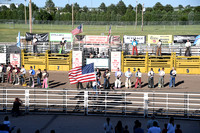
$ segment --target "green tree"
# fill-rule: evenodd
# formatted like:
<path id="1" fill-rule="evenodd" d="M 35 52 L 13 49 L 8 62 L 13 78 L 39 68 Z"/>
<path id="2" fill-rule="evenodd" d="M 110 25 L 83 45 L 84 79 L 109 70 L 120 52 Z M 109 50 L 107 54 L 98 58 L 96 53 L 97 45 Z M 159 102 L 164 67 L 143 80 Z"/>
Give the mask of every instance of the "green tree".
<path id="1" fill-rule="evenodd" d="M 11 4 L 10 5 L 10 10 L 15 10 L 16 8 L 15 4 L 13 3 Z"/>
<path id="2" fill-rule="evenodd" d="M 173 12 L 174 11 L 173 7 L 169 4 L 167 4 L 164 8 L 165 11 L 168 12 Z"/>
<path id="3" fill-rule="evenodd" d="M 18 10 L 24 11 L 24 4 L 21 3 L 18 7 Z"/>
<path id="4" fill-rule="evenodd" d="M 198 6 L 194 8 L 195 13 L 196 12 L 199 12 L 200 14 L 200 6 Z"/>
<path id="5" fill-rule="evenodd" d="M 156 10 L 160 10 L 160 11 L 164 10 L 164 9 L 163 5 L 159 2 L 158 2 L 154 5 L 153 9 Z"/>
<path id="6" fill-rule="evenodd" d="M 72 12 L 72 8 L 71 5 L 68 4 L 67 3 L 63 9 L 64 12 L 70 12 L 71 13 Z"/>
<path id="7" fill-rule="evenodd" d="M 181 5 L 178 6 L 179 10 L 183 10 L 181 9 L 185 8 Z"/>
<path id="8" fill-rule="evenodd" d="M 33 13 L 34 11 L 38 11 L 39 8 L 38 7 L 35 3 L 32 2 L 31 5 L 32 5 L 32 9 Z"/>
<path id="9" fill-rule="evenodd" d="M 83 7 L 83 12 L 87 13 L 88 11 L 88 7 L 86 6 Z"/>
<path id="10" fill-rule="evenodd" d="M 47 11 L 51 12 L 55 11 L 55 5 L 53 1 L 51 0 L 46 0 L 45 5 L 45 9 L 46 7 Z"/>
<path id="11" fill-rule="evenodd" d="M 76 13 L 80 11 L 80 7 L 79 4 L 75 3 L 73 9 L 74 7 L 74 12 Z"/>
<path id="12" fill-rule="evenodd" d="M 125 3 L 121 0 L 120 0 L 116 7 L 117 7 L 117 13 L 121 15 L 124 15 L 126 12 L 126 7 Z"/>
<path id="13" fill-rule="evenodd" d="M 8 10 L 7 6 L 3 5 L 1 8 L 2 11 Z"/>
<path id="14" fill-rule="evenodd" d="M 112 5 L 108 6 L 107 11 L 108 13 L 115 12 L 113 13 L 117 14 L 117 9 L 115 5 L 114 4 L 110 4 Z"/>
<path id="15" fill-rule="evenodd" d="M 97 7 L 101 10 L 100 11 L 106 12 L 107 8 L 104 2 L 103 1 L 99 7 Z"/>
<path id="16" fill-rule="evenodd" d="M 133 6 L 129 4 L 127 8 L 127 10 L 132 11 L 133 10 Z"/>

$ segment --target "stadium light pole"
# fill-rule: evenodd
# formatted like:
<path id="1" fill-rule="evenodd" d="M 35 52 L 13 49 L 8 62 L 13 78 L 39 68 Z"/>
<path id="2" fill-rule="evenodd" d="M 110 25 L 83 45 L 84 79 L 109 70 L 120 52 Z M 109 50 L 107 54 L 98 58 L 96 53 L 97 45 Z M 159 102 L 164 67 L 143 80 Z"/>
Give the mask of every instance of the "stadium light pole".
<path id="1" fill-rule="evenodd" d="M 136 1 L 136 12 L 135 25 L 135 29 L 136 31 L 137 23 L 137 0 Z"/>
<path id="2" fill-rule="evenodd" d="M 29 25 L 30 33 L 32 33 L 32 6 L 31 8 L 32 4 L 31 6 L 31 0 L 29 0 Z"/>
<path id="3" fill-rule="evenodd" d="M 27 24 L 26 13 L 26 0 L 25 1 L 24 9 L 25 15 L 25 24 Z"/>

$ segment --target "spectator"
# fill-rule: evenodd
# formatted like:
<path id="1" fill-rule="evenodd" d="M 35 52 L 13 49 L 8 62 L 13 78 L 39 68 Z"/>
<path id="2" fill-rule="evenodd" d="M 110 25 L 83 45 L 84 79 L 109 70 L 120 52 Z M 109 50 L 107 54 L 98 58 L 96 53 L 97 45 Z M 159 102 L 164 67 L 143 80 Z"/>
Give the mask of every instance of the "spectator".
<path id="1" fill-rule="evenodd" d="M 153 127 L 151 127 L 148 129 L 148 133 L 161 133 L 161 130 L 159 126 L 158 128 L 158 124 L 155 120 L 153 123 Z"/>
<path id="2" fill-rule="evenodd" d="M 129 133 L 128 126 L 129 125 L 126 125 L 123 133 Z"/>
<path id="3" fill-rule="evenodd" d="M 49 88 L 48 80 L 49 74 L 46 69 L 44 69 L 44 73 L 42 74 L 43 76 L 43 84 L 42 88 Z"/>
<path id="4" fill-rule="evenodd" d="M 144 131 L 141 127 L 141 126 L 142 125 L 140 121 L 137 126 L 137 128 L 136 128 L 134 133 L 144 133 Z"/>
<path id="5" fill-rule="evenodd" d="M 104 78 L 104 91 L 107 87 L 109 90 L 110 85 L 109 81 L 110 77 L 110 74 L 108 69 L 105 70 L 107 71 L 105 71 L 103 76 Z"/>
<path id="6" fill-rule="evenodd" d="M 10 129 L 10 124 L 9 117 L 7 115 L 4 119 L 3 124 L 7 125 Z"/>
<path id="7" fill-rule="evenodd" d="M 150 69 L 152 70 L 148 72 L 148 88 L 154 88 L 154 73 L 153 68 Z"/>
<path id="8" fill-rule="evenodd" d="M 6 72 L 6 68 L 3 63 L 2 65 L 1 63 L 0 70 L 0 82 L 3 83 L 4 83 L 4 77 Z"/>
<path id="9" fill-rule="evenodd" d="M 118 67 L 117 70 L 115 73 L 115 79 L 116 77 L 115 84 L 115 90 L 117 88 L 121 88 L 121 78 L 123 74 Z"/>
<path id="10" fill-rule="evenodd" d="M 189 39 L 188 39 L 185 45 L 186 47 L 185 56 L 191 56 L 191 52 L 190 51 L 191 47 L 191 43 L 190 43 Z"/>
<path id="11" fill-rule="evenodd" d="M 30 75 L 29 80 L 29 87 L 35 88 L 34 87 L 34 80 L 35 70 L 31 67 L 33 66 L 30 66 L 29 75 Z"/>
<path id="12" fill-rule="evenodd" d="M 22 101 L 18 98 L 15 98 L 15 100 L 13 104 L 12 112 L 13 116 L 19 116 L 21 114 L 20 111 L 19 107 L 22 105 Z"/>
<path id="13" fill-rule="evenodd" d="M 134 53 L 135 51 L 137 56 L 138 55 L 138 51 L 137 48 L 138 42 L 134 39 L 132 43 L 133 47 L 132 51 L 132 55 L 136 55 Z"/>
<path id="14" fill-rule="evenodd" d="M 41 69 L 38 69 L 37 74 L 36 72 L 37 78 L 37 83 L 39 88 L 41 88 L 41 82 L 42 74 Z"/>
<path id="15" fill-rule="evenodd" d="M 98 83 L 99 88 L 97 89 L 100 89 L 101 85 L 101 81 L 100 83 L 101 77 L 101 73 L 99 69 L 100 68 L 97 68 L 96 73 L 97 85 Z"/>
<path id="16" fill-rule="evenodd" d="M 174 118 L 172 117 L 170 117 L 170 120 L 167 127 L 167 133 L 175 133 L 176 124 L 175 126 L 174 122 Z"/>
<path id="17" fill-rule="evenodd" d="M 35 133 L 40 133 L 40 131 L 38 130 L 36 130 Z"/>
<path id="18" fill-rule="evenodd" d="M 24 65 L 22 65 L 20 72 L 21 72 L 21 76 L 20 74 L 21 80 L 21 85 L 24 85 L 25 84 L 25 80 L 26 68 L 25 70 Z"/>
<path id="19" fill-rule="evenodd" d="M 157 49 L 156 56 L 161 56 L 161 47 L 162 43 L 160 39 L 159 42 L 157 44 Z"/>
<path id="20" fill-rule="evenodd" d="M 7 71 L 7 81 L 8 83 L 12 83 L 12 74 L 13 68 L 11 64 L 9 63 L 8 62 Z"/>
<path id="21" fill-rule="evenodd" d="M 33 51 L 34 53 L 38 53 L 37 46 L 37 41 L 38 41 L 36 37 L 37 36 L 34 36 L 32 41 L 33 47 Z"/>
<path id="22" fill-rule="evenodd" d="M 170 87 L 175 87 L 175 83 L 176 71 L 174 67 L 172 67 L 172 70 L 170 72 L 170 80 L 169 87 L 172 88 Z"/>
<path id="23" fill-rule="evenodd" d="M 175 133 L 182 133 L 182 130 L 180 128 L 180 124 L 177 124 L 176 128 Z"/>
<path id="24" fill-rule="evenodd" d="M 164 77 L 165 75 L 164 66 L 161 71 L 160 69 L 159 75 L 159 79 L 158 88 L 163 88 L 164 86 Z"/>
<path id="25" fill-rule="evenodd" d="M 139 88 L 141 88 L 141 81 L 142 73 L 140 72 L 140 68 L 138 68 L 138 70 L 135 75 L 136 77 L 135 89 L 136 88 L 138 87 L 138 81 L 139 83 Z"/>
<path id="26" fill-rule="evenodd" d="M 8 126 L 4 124 L 0 124 L 0 133 L 9 133 L 10 131 L 9 127 Z"/>
<path id="27" fill-rule="evenodd" d="M 59 54 L 63 54 L 64 52 L 64 47 L 66 43 L 66 40 L 64 40 L 64 36 L 60 42 L 60 45 L 61 47 L 59 51 Z"/>
<path id="28" fill-rule="evenodd" d="M 113 127 L 111 122 L 110 124 L 110 118 L 107 118 L 106 121 L 106 123 L 104 123 L 104 129 L 105 133 L 112 133 L 113 131 Z"/>
<path id="29" fill-rule="evenodd" d="M 17 66 L 16 64 L 14 70 L 13 68 L 14 74 L 13 72 L 14 79 L 13 84 L 18 85 L 19 85 L 19 76 L 20 70 Z"/>
<path id="30" fill-rule="evenodd" d="M 115 127 L 115 133 L 123 133 L 123 129 L 124 130 L 122 126 L 122 122 L 120 121 L 118 121 L 117 125 Z"/>
<path id="31" fill-rule="evenodd" d="M 51 130 L 50 133 L 55 133 L 55 130 Z"/>
<path id="32" fill-rule="evenodd" d="M 127 72 L 126 70 L 125 77 L 126 77 L 125 86 L 127 89 L 130 88 L 131 88 L 131 77 L 133 76 L 132 73 L 131 71 L 130 73 L 130 69 L 129 67 Z"/>
<path id="33" fill-rule="evenodd" d="M 84 89 L 82 84 L 83 83 L 79 82 L 77 84 L 77 89 Z M 44 83 L 44 82 L 43 81 L 43 83 Z"/>
<path id="34" fill-rule="evenodd" d="M 162 133 L 167 133 L 167 124 L 165 122 L 164 126 L 164 130 L 163 128 Z"/>
<path id="35" fill-rule="evenodd" d="M 150 129 L 148 128 L 153 127 L 153 122 L 156 121 L 158 126 L 159 126 L 159 123 L 156 119 L 155 121 L 155 116 L 153 115 L 152 114 L 151 118 L 147 123 L 147 129 Z"/>
<path id="36" fill-rule="evenodd" d="M 137 120 L 133 123 L 135 124 L 133 128 L 133 133 L 135 133 L 135 130 L 138 128 L 139 122 L 140 124 L 139 120 Z"/>

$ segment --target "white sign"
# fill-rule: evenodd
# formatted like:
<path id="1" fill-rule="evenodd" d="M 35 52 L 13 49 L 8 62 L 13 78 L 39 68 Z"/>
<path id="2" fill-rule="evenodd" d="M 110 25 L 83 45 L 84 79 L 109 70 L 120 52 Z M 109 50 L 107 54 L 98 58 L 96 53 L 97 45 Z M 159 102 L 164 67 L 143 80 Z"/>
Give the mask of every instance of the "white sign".
<path id="1" fill-rule="evenodd" d="M 20 54 L 10 54 L 10 62 L 12 66 L 18 65 L 16 66 L 19 67 L 20 67 Z"/>
<path id="2" fill-rule="evenodd" d="M 145 44 L 146 42 L 146 36 L 126 36 L 125 34 L 124 39 L 124 43 L 127 44 L 131 44 L 134 39 L 137 39 L 135 40 L 139 43 L 137 44 Z"/>
<path id="3" fill-rule="evenodd" d="M 82 51 L 73 51 L 72 54 L 72 68 L 82 66 Z"/>
<path id="4" fill-rule="evenodd" d="M 50 33 L 50 41 L 59 42 L 62 40 L 63 37 L 65 41 L 66 40 L 68 42 L 72 42 L 73 40 L 72 34 L 70 33 Z"/>
<path id="5" fill-rule="evenodd" d="M 87 58 L 86 60 L 86 64 L 89 64 L 94 63 L 94 67 L 97 68 L 109 68 L 109 59 L 97 58 Z"/>
<path id="6" fill-rule="evenodd" d="M 117 71 L 117 68 L 120 68 L 121 70 L 121 52 L 111 52 L 111 72 L 113 72 Z"/>
<path id="7" fill-rule="evenodd" d="M 6 53 L 0 53 L 0 64 L 3 64 L 1 63 L 6 64 Z"/>
<path id="8" fill-rule="evenodd" d="M 108 44 L 109 42 L 109 37 L 107 36 L 103 36 L 89 35 L 91 36 L 86 35 L 84 39 L 84 43 L 89 44 Z"/>

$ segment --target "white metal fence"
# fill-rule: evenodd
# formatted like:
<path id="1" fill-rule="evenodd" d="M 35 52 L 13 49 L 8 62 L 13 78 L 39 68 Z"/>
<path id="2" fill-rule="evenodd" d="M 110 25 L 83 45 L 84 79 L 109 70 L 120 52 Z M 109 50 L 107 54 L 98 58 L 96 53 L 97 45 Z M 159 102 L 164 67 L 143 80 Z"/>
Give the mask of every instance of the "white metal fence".
<path id="1" fill-rule="evenodd" d="M 198 118 L 200 114 L 200 94 L 196 93 L 172 93 L 158 92 L 154 92 L 120 91 L 96 91 L 98 92 L 87 90 L 74 90 L 40 89 L 10 89 L 0 88 L 0 113 L 6 113 L 11 112 L 12 106 L 15 98 L 19 97 L 23 102 L 21 109 L 27 113 L 54 113 L 71 114 L 71 113 L 87 115 L 104 115 L 141 116 L 147 116 L 151 114 L 155 114 L 161 116 L 169 116 L 173 115 L 182 117 L 193 118 Z"/>

